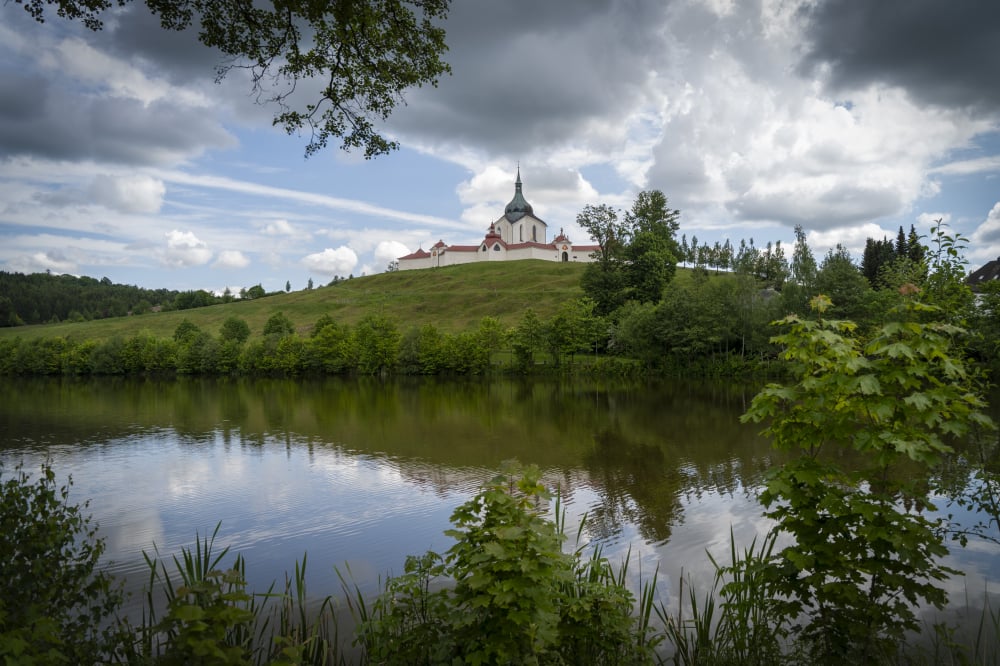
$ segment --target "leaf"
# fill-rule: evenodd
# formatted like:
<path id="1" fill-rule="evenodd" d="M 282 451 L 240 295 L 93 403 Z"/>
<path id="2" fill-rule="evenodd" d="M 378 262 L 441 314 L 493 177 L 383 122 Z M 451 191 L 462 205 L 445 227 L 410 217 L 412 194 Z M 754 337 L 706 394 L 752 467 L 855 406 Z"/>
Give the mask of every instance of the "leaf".
<path id="1" fill-rule="evenodd" d="M 862 375 L 859 379 L 859 386 L 860 392 L 864 395 L 876 395 L 881 394 L 881 386 L 879 381 L 874 375 Z"/>

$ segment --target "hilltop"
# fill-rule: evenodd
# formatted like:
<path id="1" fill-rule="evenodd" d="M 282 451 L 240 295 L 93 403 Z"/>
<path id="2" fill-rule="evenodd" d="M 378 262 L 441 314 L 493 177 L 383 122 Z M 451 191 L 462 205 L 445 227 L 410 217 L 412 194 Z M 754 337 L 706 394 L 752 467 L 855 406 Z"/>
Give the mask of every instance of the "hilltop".
<path id="1" fill-rule="evenodd" d="M 185 319 L 214 334 L 228 317 L 237 316 L 247 321 L 254 336 L 260 335 L 267 318 L 279 310 L 291 319 L 300 334 L 307 334 L 316 320 L 326 313 L 340 323 L 352 325 L 369 313 L 382 314 L 397 322 L 401 329 L 432 323 L 442 332 L 457 332 L 474 328 L 483 316 L 497 317 L 506 327 L 515 325 L 526 309 L 531 308 L 543 319 L 552 316 L 562 303 L 583 296 L 580 281 L 586 264 L 527 260 L 514 262 L 477 263 L 432 269 L 386 273 L 340 281 L 334 285 L 199 308 L 111 318 L 84 322 L 0 328 L 0 338 L 21 337 L 25 339 L 60 336 L 73 339 L 103 340 L 117 336 L 128 337 L 145 330 L 158 337 L 170 337 L 179 323 Z"/>

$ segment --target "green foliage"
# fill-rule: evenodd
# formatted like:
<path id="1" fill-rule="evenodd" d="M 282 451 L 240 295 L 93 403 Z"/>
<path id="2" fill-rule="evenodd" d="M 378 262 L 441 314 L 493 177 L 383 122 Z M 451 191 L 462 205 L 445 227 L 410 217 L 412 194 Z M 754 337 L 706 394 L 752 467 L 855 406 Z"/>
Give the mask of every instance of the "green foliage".
<path id="1" fill-rule="evenodd" d="M 538 470 L 533 467 L 498 476 L 470 501 L 457 508 L 452 516 L 453 529 L 446 532 L 457 540 L 444 557 L 432 552 L 408 559 L 403 575 L 389 579 L 381 596 L 369 608 L 358 595 L 352 607 L 359 624 L 357 632 L 371 662 L 383 664 L 634 664 L 651 663 L 656 640 L 648 632 L 648 614 L 633 616 L 634 598 L 599 553 L 584 562 L 580 549 L 572 554 L 561 551 L 564 537 L 561 526 L 546 519 L 541 508 L 549 496 L 539 480 Z M 455 581 L 452 587 L 439 585 L 445 578 Z"/>
<path id="2" fill-rule="evenodd" d="M 220 342 L 234 342 L 240 345 L 246 342 L 250 336 L 250 328 L 248 324 L 244 319 L 234 316 L 230 316 L 225 320 L 220 328 L 219 335 Z"/>
<path id="3" fill-rule="evenodd" d="M 357 324 L 353 332 L 352 341 L 356 351 L 356 369 L 363 374 L 381 374 L 389 371 L 395 366 L 398 356 L 398 348 L 400 335 L 395 324 L 384 316 L 370 315 Z"/>
<path id="4" fill-rule="evenodd" d="M 947 552 L 937 531 L 939 525 L 918 511 L 930 507 L 926 471 L 950 450 L 948 439 L 966 434 L 971 426 L 990 427 L 990 420 L 980 413 L 983 404 L 956 342 L 963 330 L 937 320 L 940 310 L 917 300 L 909 293 L 867 343 L 860 339 L 854 322 L 823 319 L 832 304 L 824 295 L 812 300 L 820 318 L 809 322 L 793 314 L 780 322 L 787 331 L 775 338 L 796 382 L 786 386 L 771 384 L 758 394 L 742 420 L 769 423 L 764 433 L 771 437 L 775 447 L 798 456 L 770 473 L 761 500 L 779 529 L 794 539 L 773 565 L 774 584 L 788 602 L 782 613 L 790 620 L 804 613 L 807 619 L 802 634 L 811 649 L 812 659 L 833 663 L 847 659 L 885 659 L 908 632 L 919 628 L 912 608 L 920 604 L 941 607 L 946 595 L 936 584 L 952 572 L 936 560 Z M 856 458 L 845 467 L 845 451 Z"/>
<path id="5" fill-rule="evenodd" d="M 105 544 L 97 536 L 97 528 L 83 511 L 87 505 L 75 505 L 69 502 L 70 481 L 60 487 L 50 463 L 46 462 L 33 480 L 20 464 L 4 479 L 4 464 L 0 462 L 0 592 L 0 660 L 8 664 L 92 664 L 110 661 L 129 640 L 129 625 L 118 622 L 117 613 L 122 601 L 121 590 L 98 565 Z"/>
<path id="6" fill-rule="evenodd" d="M 742 553 L 737 549 L 735 537 L 730 531 L 730 565 L 720 565 L 711 553 L 706 553 L 715 570 L 712 589 L 706 592 L 700 604 L 695 588 L 688 586 L 688 614 L 684 612 L 684 582 L 682 578 L 676 616 L 661 603 L 654 608 L 664 627 L 667 638 L 674 648 L 673 662 L 679 666 L 694 666 L 700 664 L 738 664 L 755 665 L 783 663 L 789 661 L 783 653 L 783 641 L 788 635 L 788 619 L 781 616 L 778 599 L 781 593 L 769 572 L 775 547 L 776 533 L 771 532 L 758 547 L 756 537 Z"/>
<path id="7" fill-rule="evenodd" d="M 277 105 L 273 123 L 292 135 L 308 130 L 307 156 L 325 147 L 331 138 L 341 139 L 343 149 L 361 148 L 368 158 L 396 149 L 397 143 L 382 136 L 375 127 L 389 116 L 407 89 L 425 84 L 436 85 L 439 77 L 451 71 L 441 57 L 447 49 L 442 23 L 448 15 L 448 0 L 424 0 L 418 4 L 402 0 L 355 1 L 349 0 L 320 4 L 299 0 L 243 6 L 204 0 L 147 0 L 145 4 L 166 30 L 183 30 L 195 27 L 201 43 L 226 55 L 217 68 L 218 79 L 234 68 L 248 70 L 252 90 L 260 101 Z M 56 4 L 59 17 L 78 21 L 93 30 L 101 30 L 103 14 L 114 5 L 127 5 L 127 0 L 17 0 L 38 22 L 44 21 L 47 5 Z M 307 102 L 294 95 L 296 87 L 316 90 Z"/>
<path id="8" fill-rule="evenodd" d="M 830 316 L 855 320 L 859 322 L 868 320 L 868 306 L 871 287 L 851 258 L 846 248 L 839 244 L 829 251 L 822 262 L 816 278 L 815 293 L 810 295 L 825 294 L 832 303 Z"/>
<path id="9" fill-rule="evenodd" d="M 582 289 L 596 303 L 595 312 L 602 316 L 609 315 L 629 300 L 657 303 L 662 299 L 663 290 L 673 277 L 680 248 L 675 237 L 678 227 L 679 211 L 667 208 L 667 198 L 658 190 L 640 192 L 632 209 L 625 213 L 622 222 L 616 210 L 604 204 L 596 206 L 587 205 L 577 217 L 577 222 L 600 247 L 595 263 L 588 264 L 581 282 Z"/>
<path id="10" fill-rule="evenodd" d="M 943 309 L 951 323 L 965 325 L 971 315 L 975 295 L 965 281 L 965 267 L 966 261 L 962 253 L 969 240 L 958 233 L 951 234 L 947 233 L 947 225 L 939 219 L 931 229 L 931 247 L 926 249 L 930 272 L 923 286 L 925 291 L 924 298 Z"/>
<path id="11" fill-rule="evenodd" d="M 0 271 L 0 328 L 4 327 L 41 324 L 63 321 L 97 320 L 124 316 L 130 312 L 136 315 L 149 311 L 153 305 L 170 306 L 178 296 L 178 292 L 164 289 L 150 290 L 128 285 L 113 284 L 110 280 L 43 273 L 25 274 Z"/>
<path id="12" fill-rule="evenodd" d="M 588 298 L 584 298 L 563 305 L 558 312 L 544 327 L 544 340 L 554 364 L 559 367 L 564 356 L 593 350 L 601 332 L 601 320 L 595 313 L 595 302 Z"/>
<path id="13" fill-rule="evenodd" d="M 271 315 L 265 324 L 263 331 L 264 338 L 273 337 L 279 338 L 295 334 L 295 326 L 291 321 L 283 312 L 279 311 Z"/>
<path id="14" fill-rule="evenodd" d="M 274 584 L 263 594 L 254 594 L 247 590 L 245 560 L 237 554 L 231 567 L 223 568 L 222 563 L 230 551 L 227 547 L 218 552 L 214 544 L 221 525 L 217 525 L 211 536 L 203 539 L 196 535 L 194 549 L 182 548 L 180 557 L 172 557 L 174 576 L 170 574 L 165 561 L 143 552 L 150 575 L 147 585 L 143 621 L 139 631 L 139 640 L 126 657 L 129 664 L 198 665 L 328 664 L 338 653 L 331 598 L 324 598 L 313 612 L 308 612 L 305 579 L 306 558 L 295 564 L 294 579 L 286 575 L 283 593 L 274 592 Z"/>
<path id="15" fill-rule="evenodd" d="M 533 368 L 535 363 L 535 352 L 542 344 L 544 337 L 543 324 L 533 309 L 528 308 L 515 328 L 512 335 L 512 345 L 515 368 L 522 372 L 526 372 Z"/>

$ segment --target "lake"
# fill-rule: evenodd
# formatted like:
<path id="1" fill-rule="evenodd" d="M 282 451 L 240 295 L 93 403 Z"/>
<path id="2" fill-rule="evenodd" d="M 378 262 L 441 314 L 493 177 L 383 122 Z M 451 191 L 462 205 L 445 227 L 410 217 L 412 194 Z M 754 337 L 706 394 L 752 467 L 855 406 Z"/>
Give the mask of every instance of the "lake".
<path id="1" fill-rule="evenodd" d="M 284 380 L 240 379 L 48 379 L 0 378 L 0 459 L 9 467 L 21 459 L 32 473 L 48 457 L 60 477 L 73 476 L 72 501 L 87 501 L 105 539 L 111 568 L 136 590 L 147 580 L 142 550 L 169 556 L 220 525 L 217 544 L 245 555 L 250 585 L 261 592 L 307 552 L 309 589 L 318 596 L 341 592 L 333 567 L 347 568 L 365 592 L 376 592 L 380 576 L 401 571 L 406 555 L 447 549 L 452 541 L 443 535 L 453 509 L 473 495 L 507 458 L 539 465 L 550 488 L 559 488 L 572 530 L 586 514 L 583 540 L 600 545 L 614 563 L 631 551 L 630 573 L 647 577 L 658 569 L 659 598 L 675 609 L 681 576 L 702 590 L 710 587 L 713 571 L 705 549 L 726 561 L 731 529 L 741 547 L 768 530 L 755 496 L 763 474 L 776 458 L 755 426 L 738 423 L 756 389 L 742 384 L 668 381 L 525 380 L 351 379 Z M 1000 578 L 1000 547 L 978 541 L 954 550 L 947 563 L 966 573 L 947 582 L 949 592 L 963 608 L 967 597 L 981 598 L 988 582 Z"/>

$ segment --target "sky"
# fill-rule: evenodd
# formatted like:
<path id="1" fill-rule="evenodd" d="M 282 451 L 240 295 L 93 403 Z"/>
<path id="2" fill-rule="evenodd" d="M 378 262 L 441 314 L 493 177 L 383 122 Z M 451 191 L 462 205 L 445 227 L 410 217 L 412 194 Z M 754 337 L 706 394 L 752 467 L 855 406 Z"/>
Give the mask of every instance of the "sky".
<path id="1" fill-rule="evenodd" d="M 269 291 L 382 272 L 394 258 L 442 240 L 450 244 L 476 244 L 512 197 L 519 166 L 526 198 L 554 237 L 562 228 L 576 244 L 589 243 L 575 218 L 586 204 L 607 204 L 627 210 L 639 191 L 658 188 L 681 213 L 680 233 L 703 242 L 780 241 L 790 249 L 795 225 L 801 225 L 818 260 L 838 242 L 860 257 L 866 238 L 894 238 L 899 225 L 926 235 L 936 219 L 966 237 L 970 271 L 1000 255 L 1000 3 L 968 0 L 454 0 L 446 25 L 451 71 L 436 87 L 414 88 L 382 127 L 402 148 L 372 161 L 334 146 L 306 158 L 306 138 L 272 127 L 273 107 L 259 105 L 239 71 L 216 83 L 220 54 L 199 44 L 192 33 L 164 32 L 141 3 L 112 11 L 98 34 L 52 15 L 40 25 L 18 3 L 0 3 L 0 271 L 83 274 L 150 288 L 234 290 L 260 284 Z"/>

